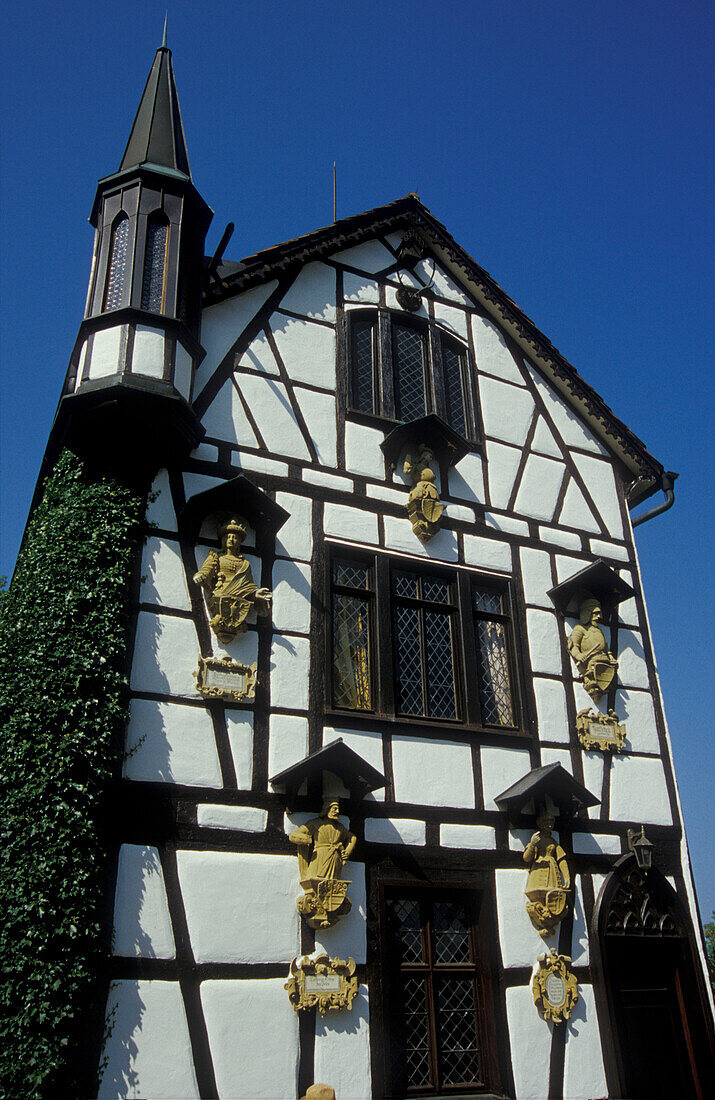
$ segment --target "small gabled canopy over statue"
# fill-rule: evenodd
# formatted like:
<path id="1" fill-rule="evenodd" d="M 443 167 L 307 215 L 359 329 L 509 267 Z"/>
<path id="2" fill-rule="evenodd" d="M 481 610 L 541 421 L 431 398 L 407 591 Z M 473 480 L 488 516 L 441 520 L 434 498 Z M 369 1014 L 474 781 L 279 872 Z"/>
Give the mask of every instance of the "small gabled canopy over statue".
<path id="1" fill-rule="evenodd" d="M 324 802 L 319 817 L 310 820 L 289 834 L 289 840 L 298 847 L 300 881 L 306 894 L 296 902 L 298 909 L 312 927 L 329 927 L 352 908 L 346 895 L 349 883 L 341 880 L 342 870 L 354 849 L 357 838 L 339 822 L 339 801 L 327 798 Z"/>
<path id="2" fill-rule="evenodd" d="M 250 612 L 254 609 L 258 615 L 266 616 L 269 612 L 272 594 L 269 589 L 259 587 L 254 583 L 250 563 L 239 551 L 246 536 L 246 527 L 236 518 L 231 518 L 218 532 L 222 547 L 221 554 L 212 549 L 193 579 L 204 589 L 207 607 L 211 616 L 210 625 L 220 642 L 225 645 L 246 631 Z"/>
<path id="3" fill-rule="evenodd" d="M 428 542 L 437 532 L 445 506 L 440 500 L 438 491 L 434 483 L 436 478 L 430 464 L 435 461 L 435 455 L 427 445 L 421 444 L 416 455 L 408 452 L 403 465 L 404 473 L 412 479 L 413 486 L 408 499 L 407 510 L 414 532 L 421 541 Z"/>
<path id="4" fill-rule="evenodd" d="M 523 858 L 529 869 L 527 884 L 525 891 L 528 915 L 542 938 L 548 938 L 567 913 L 571 883 L 570 873 L 565 853 L 552 834 L 556 818 L 544 810 L 537 819 L 537 831 L 531 838 L 524 851 Z"/>
<path id="5" fill-rule="evenodd" d="M 606 693 L 617 671 L 618 662 L 608 650 L 605 636 L 598 625 L 601 620 L 602 613 L 599 601 L 589 597 L 581 603 L 579 610 L 579 623 L 573 630 L 567 641 L 567 647 L 583 681 L 584 689 L 596 703 Z"/>

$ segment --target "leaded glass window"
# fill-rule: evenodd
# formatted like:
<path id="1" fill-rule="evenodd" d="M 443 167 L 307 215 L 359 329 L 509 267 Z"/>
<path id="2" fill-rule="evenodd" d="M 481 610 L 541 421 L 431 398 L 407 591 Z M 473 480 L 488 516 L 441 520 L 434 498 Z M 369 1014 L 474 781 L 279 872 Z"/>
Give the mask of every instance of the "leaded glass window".
<path id="1" fill-rule="evenodd" d="M 385 908 L 390 995 L 390 1029 L 389 1044 L 393 1095 L 418 1094 L 433 1095 L 448 1089 L 471 1092 L 485 1088 L 482 1046 L 479 1034 L 479 1004 L 482 994 L 472 915 L 466 895 L 425 892 L 413 896 L 387 895 Z"/>
<path id="2" fill-rule="evenodd" d="M 464 395 L 465 371 L 464 354 L 456 349 L 454 345 L 443 339 L 441 348 L 446 408 L 446 421 L 463 436 L 467 435 L 467 420 L 465 412 L 466 405 Z"/>
<path id="3" fill-rule="evenodd" d="M 370 620 L 373 595 L 371 587 L 371 568 L 362 561 L 345 558 L 335 558 L 333 562 L 332 580 L 333 588 L 332 654 L 333 684 L 333 703 L 336 707 L 370 711 L 372 706 L 371 691 L 371 661 Z"/>
<path id="4" fill-rule="evenodd" d="M 110 253 L 103 310 L 113 310 L 121 307 L 127 270 L 129 229 L 129 219 L 125 216 L 114 224 L 111 236 Z"/>
<path id="5" fill-rule="evenodd" d="M 426 346 L 425 331 L 393 321 L 392 329 L 393 351 L 393 368 L 396 418 L 406 422 L 418 419 L 426 414 L 427 408 L 425 388 L 425 360 Z"/>
<path id="6" fill-rule="evenodd" d="M 157 313 L 163 311 L 164 303 L 166 267 L 166 259 L 169 227 L 165 221 L 152 217 L 147 224 L 146 246 L 143 273 L 141 308 L 148 311 Z"/>
<path id="7" fill-rule="evenodd" d="M 453 630 L 455 607 L 452 601 L 451 584 L 439 575 L 394 570 L 392 575 L 396 710 L 398 714 L 446 719 L 456 719 L 457 711 Z"/>
<path id="8" fill-rule="evenodd" d="M 361 412 L 373 412 L 375 408 L 375 345 L 377 326 L 375 317 L 371 315 L 368 319 L 356 318 L 353 323 L 351 332 L 352 406 Z"/>
<path id="9" fill-rule="evenodd" d="M 516 725 L 510 665 L 509 617 L 505 594 L 498 590 L 474 586 L 472 590 L 478 667 L 478 684 L 482 724 L 486 725 L 512 728 Z"/>

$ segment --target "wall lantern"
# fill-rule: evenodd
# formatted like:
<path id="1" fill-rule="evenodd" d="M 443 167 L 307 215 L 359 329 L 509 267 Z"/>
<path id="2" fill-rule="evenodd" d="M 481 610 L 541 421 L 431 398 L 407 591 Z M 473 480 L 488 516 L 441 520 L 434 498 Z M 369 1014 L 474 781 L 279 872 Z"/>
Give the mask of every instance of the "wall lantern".
<path id="1" fill-rule="evenodd" d="M 627 836 L 629 849 L 634 853 L 637 865 L 640 870 L 646 871 L 650 869 L 652 864 L 652 852 L 653 846 L 651 842 L 646 838 L 643 825 L 639 834 L 636 830 L 628 829 Z"/>

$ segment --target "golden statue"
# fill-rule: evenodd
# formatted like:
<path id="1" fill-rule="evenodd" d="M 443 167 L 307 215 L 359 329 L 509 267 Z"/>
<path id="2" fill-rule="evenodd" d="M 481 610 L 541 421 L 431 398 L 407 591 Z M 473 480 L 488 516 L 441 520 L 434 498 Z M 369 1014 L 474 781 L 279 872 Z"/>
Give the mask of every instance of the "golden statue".
<path id="1" fill-rule="evenodd" d="M 259 615 L 266 616 L 269 612 L 272 594 L 269 589 L 258 587 L 253 580 L 250 562 L 239 552 L 246 535 L 246 528 L 238 519 L 232 518 L 218 530 L 223 552 L 210 551 L 202 566 L 194 576 L 194 581 L 204 589 L 207 606 L 211 616 L 210 625 L 220 642 L 224 645 L 246 631 L 249 612 L 254 608 Z"/>
<path id="2" fill-rule="evenodd" d="M 571 883 L 569 869 L 564 851 L 551 834 L 556 819 L 546 811 L 537 818 L 538 831 L 531 838 L 525 849 L 523 856 L 524 862 L 530 866 L 525 894 L 527 898 L 526 908 L 533 925 L 543 938 L 548 938 L 566 914 Z"/>
<path id="3" fill-rule="evenodd" d="M 598 600 L 589 597 L 581 603 L 579 610 L 579 624 L 574 628 L 567 641 L 568 650 L 576 665 L 586 691 L 596 703 L 607 691 L 617 671 L 618 662 L 608 650 L 604 633 L 598 625 L 602 616 L 601 607 Z"/>
<path id="4" fill-rule="evenodd" d="M 421 444 L 416 457 L 408 453 L 405 458 L 403 470 L 414 482 L 408 498 L 407 510 L 414 532 L 421 541 L 427 542 L 436 534 L 445 506 L 441 501 L 435 484 L 436 476 L 430 465 L 435 459 L 434 453 L 427 445 Z"/>
<path id="5" fill-rule="evenodd" d="M 352 908 L 346 895 L 349 882 L 341 880 L 342 869 L 354 849 L 357 838 L 339 822 L 339 801 L 326 798 L 319 817 L 312 819 L 289 834 L 289 840 L 298 847 L 300 881 L 305 893 L 303 897 L 298 899 L 297 908 L 312 927 L 329 927 Z"/>

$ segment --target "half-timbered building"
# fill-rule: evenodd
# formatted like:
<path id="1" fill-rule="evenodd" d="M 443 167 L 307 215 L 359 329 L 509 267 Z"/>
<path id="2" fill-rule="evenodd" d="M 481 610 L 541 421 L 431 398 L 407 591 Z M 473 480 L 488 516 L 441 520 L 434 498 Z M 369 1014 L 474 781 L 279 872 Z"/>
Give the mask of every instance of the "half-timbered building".
<path id="1" fill-rule="evenodd" d="M 672 476 L 414 194 L 233 262 L 203 253 L 211 212 L 192 182 L 169 51 L 164 45 L 156 56 L 120 168 L 100 182 L 91 216 L 97 238 L 86 308 L 47 455 L 64 445 L 143 474 L 147 482 L 146 532 L 133 590 L 131 699 L 108 908 L 113 917 L 100 1097 L 296 1098 L 321 1081 L 341 1100 L 414 1096 L 587 1097 L 706 1096 L 712 1084 L 709 989 L 681 812 L 629 511 L 661 491 L 672 499 Z M 303 993 L 332 994 L 357 981 L 346 1004 L 302 1008 L 289 987 L 293 977 Z M 334 960 L 355 963 L 346 979 Z"/>

